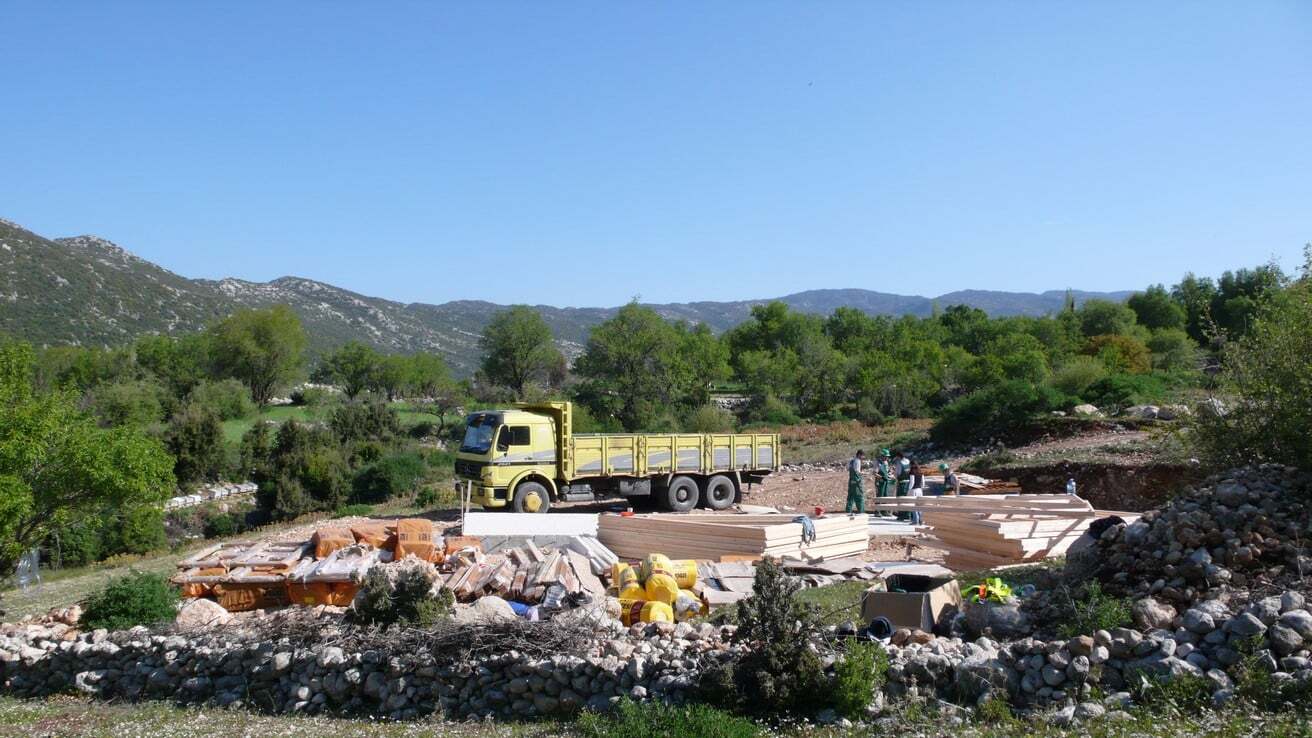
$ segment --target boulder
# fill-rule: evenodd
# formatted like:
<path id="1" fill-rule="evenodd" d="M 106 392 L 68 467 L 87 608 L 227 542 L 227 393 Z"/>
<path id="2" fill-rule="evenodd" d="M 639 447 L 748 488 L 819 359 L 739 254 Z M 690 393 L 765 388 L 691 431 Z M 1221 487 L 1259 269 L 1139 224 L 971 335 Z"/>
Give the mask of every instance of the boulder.
<path id="1" fill-rule="evenodd" d="M 1095 405 L 1085 403 L 1072 408 L 1072 413 L 1078 416 L 1095 417 L 1104 417 L 1104 414 Z"/>
<path id="2" fill-rule="evenodd" d="M 1122 416 L 1141 419 L 1157 419 L 1159 416 L 1159 407 L 1152 405 L 1136 405 L 1124 409 L 1121 414 Z"/>
<path id="3" fill-rule="evenodd" d="M 195 630 L 225 625 L 231 621 L 233 617 L 226 609 L 213 600 L 202 598 L 196 598 L 189 601 L 180 608 L 175 621 L 178 628 L 182 630 Z"/>
<path id="4" fill-rule="evenodd" d="M 1170 627 L 1177 614 L 1173 607 L 1152 597 L 1147 597 L 1136 601 L 1132 607 L 1132 615 L 1135 625 L 1141 630 L 1165 629 Z"/>

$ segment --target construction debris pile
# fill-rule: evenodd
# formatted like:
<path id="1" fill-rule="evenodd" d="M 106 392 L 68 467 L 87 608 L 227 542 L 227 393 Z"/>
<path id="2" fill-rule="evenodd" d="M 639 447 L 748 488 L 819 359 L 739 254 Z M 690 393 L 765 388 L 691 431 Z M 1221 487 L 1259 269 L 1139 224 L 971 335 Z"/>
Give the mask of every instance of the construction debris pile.
<path id="1" fill-rule="evenodd" d="M 181 587 L 184 597 L 212 598 L 231 613 L 293 605 L 349 607 L 370 569 L 413 560 L 433 564 L 442 584 L 452 590 L 459 602 L 469 602 L 490 594 L 528 606 L 548 601 L 557 608 L 603 597 L 606 589 L 596 574 L 607 571 L 617 559 L 594 539 L 572 538 L 568 548 L 540 549 L 532 543 L 506 552 L 484 553 L 477 537 L 435 535 L 431 520 L 405 519 L 394 521 L 364 521 L 348 525 L 328 524 L 317 529 L 309 540 L 217 544 L 182 560 L 172 581 Z"/>

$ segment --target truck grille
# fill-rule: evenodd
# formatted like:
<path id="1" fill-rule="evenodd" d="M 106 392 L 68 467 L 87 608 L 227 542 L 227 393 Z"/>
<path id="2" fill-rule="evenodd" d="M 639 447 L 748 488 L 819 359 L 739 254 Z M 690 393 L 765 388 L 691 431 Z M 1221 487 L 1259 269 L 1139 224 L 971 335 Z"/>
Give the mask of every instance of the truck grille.
<path id="1" fill-rule="evenodd" d="M 486 465 L 481 462 L 470 461 L 466 460 L 456 460 L 455 465 L 455 472 L 457 476 L 475 479 L 481 478 L 482 468 Z"/>

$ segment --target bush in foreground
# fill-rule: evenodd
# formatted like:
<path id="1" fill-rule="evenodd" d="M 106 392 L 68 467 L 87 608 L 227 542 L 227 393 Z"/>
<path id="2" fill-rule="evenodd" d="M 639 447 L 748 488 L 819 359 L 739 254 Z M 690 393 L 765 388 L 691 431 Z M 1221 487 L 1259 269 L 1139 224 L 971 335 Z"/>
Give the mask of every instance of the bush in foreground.
<path id="1" fill-rule="evenodd" d="M 433 579 L 419 567 L 406 568 L 396 573 L 394 580 L 390 578 L 383 567 L 374 567 L 367 574 L 353 606 L 355 617 L 363 623 L 384 626 L 397 625 L 421 627 L 430 626 L 446 618 L 453 609 L 454 599 L 450 590 L 444 588 L 434 597 L 432 593 Z"/>
<path id="2" fill-rule="evenodd" d="M 731 661 L 706 670 L 699 685 L 709 702 L 744 713 L 809 712 L 825 703 L 829 695 L 823 668 L 817 655 L 810 647 L 810 641 L 820 626 L 815 612 L 797 598 L 799 582 L 788 576 L 777 562 L 767 558 L 756 569 L 753 595 L 737 604 L 738 628 L 733 638 L 748 647 Z"/>
<path id="3" fill-rule="evenodd" d="M 140 625 L 150 625 L 171 621 L 175 616 L 179 593 L 162 575 L 139 572 L 133 572 L 109 583 L 86 602 L 81 622 L 86 628 L 95 629 L 121 630 Z"/>
<path id="4" fill-rule="evenodd" d="M 665 738 L 669 736 L 695 736 L 701 738 L 756 738 L 764 735 L 763 730 L 750 720 L 732 715 L 703 704 L 694 704 L 678 707 L 658 702 L 637 703 L 624 698 L 611 713 L 604 715 L 589 712 L 581 715 L 575 725 L 578 734 L 587 738 Z"/>

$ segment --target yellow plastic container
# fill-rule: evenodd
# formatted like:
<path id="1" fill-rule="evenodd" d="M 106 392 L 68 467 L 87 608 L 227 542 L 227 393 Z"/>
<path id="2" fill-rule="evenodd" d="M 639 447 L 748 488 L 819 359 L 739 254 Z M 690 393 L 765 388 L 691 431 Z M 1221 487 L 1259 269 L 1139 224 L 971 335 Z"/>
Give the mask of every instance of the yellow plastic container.
<path id="1" fill-rule="evenodd" d="M 672 575 L 681 589 L 690 589 L 696 585 L 698 577 L 697 561 L 693 560 L 674 560 L 670 562 Z"/>
<path id="2" fill-rule="evenodd" d="M 640 568 L 640 575 L 641 579 L 644 583 L 654 575 L 657 574 L 673 575 L 673 567 L 669 558 L 662 554 L 654 553 L 646 556 L 641 563 Z"/>
<path id="3" fill-rule="evenodd" d="M 631 585 L 640 585 L 638 571 L 628 563 L 618 562 L 612 566 L 612 582 L 617 591 L 623 591 Z"/>
<path id="4" fill-rule="evenodd" d="M 647 578 L 645 586 L 646 600 L 660 602 L 673 607 L 673 605 L 679 593 L 679 587 L 674 577 L 668 574 L 657 573 Z"/>
<path id="5" fill-rule="evenodd" d="M 667 604 L 659 602 L 650 602 L 638 600 L 620 600 L 621 607 L 620 620 L 626 626 L 630 626 L 636 623 L 665 622 L 675 622 L 674 610 Z"/>
<path id="6" fill-rule="evenodd" d="M 641 622 L 647 623 L 660 622 L 666 622 L 671 623 L 675 622 L 675 618 L 673 610 L 669 605 L 661 602 L 647 602 L 643 607 L 640 614 Z"/>

